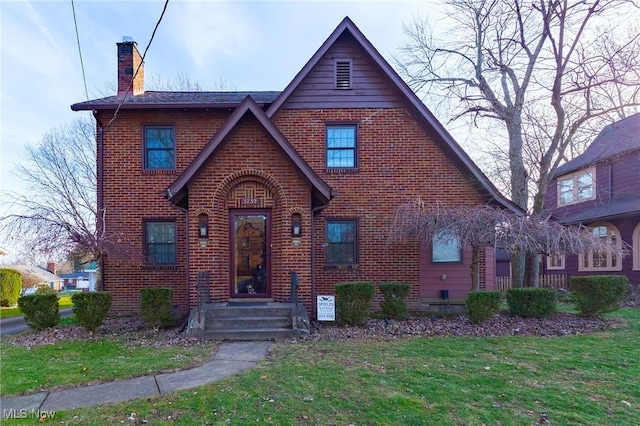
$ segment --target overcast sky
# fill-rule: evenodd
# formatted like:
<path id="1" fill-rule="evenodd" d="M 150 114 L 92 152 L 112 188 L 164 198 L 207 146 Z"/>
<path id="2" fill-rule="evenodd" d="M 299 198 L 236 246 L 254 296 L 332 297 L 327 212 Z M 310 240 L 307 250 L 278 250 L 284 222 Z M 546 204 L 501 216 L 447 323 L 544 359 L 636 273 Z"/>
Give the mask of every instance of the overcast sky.
<path id="1" fill-rule="evenodd" d="M 437 16 L 435 2 L 425 1 L 322 1 L 195 1 L 171 0 L 146 57 L 144 74 L 172 80 L 180 73 L 210 89 L 223 88 L 235 90 L 283 90 L 344 17 L 348 15 L 388 61 L 405 39 L 402 30 L 403 23 L 409 23 L 414 16 Z M 34 1 L 0 0 L 1 97 L 0 190 L 24 191 L 14 172 L 15 164 L 25 161 L 25 143 L 35 144 L 49 130 L 69 123 L 87 112 L 72 112 L 69 105 L 86 100 L 71 0 Z M 103 96 L 108 87 L 116 87 L 116 44 L 125 36 L 133 37 L 142 53 L 147 45 L 164 5 L 164 0 L 130 1 L 97 1 L 75 0 L 75 10 L 88 91 L 91 99 Z"/>

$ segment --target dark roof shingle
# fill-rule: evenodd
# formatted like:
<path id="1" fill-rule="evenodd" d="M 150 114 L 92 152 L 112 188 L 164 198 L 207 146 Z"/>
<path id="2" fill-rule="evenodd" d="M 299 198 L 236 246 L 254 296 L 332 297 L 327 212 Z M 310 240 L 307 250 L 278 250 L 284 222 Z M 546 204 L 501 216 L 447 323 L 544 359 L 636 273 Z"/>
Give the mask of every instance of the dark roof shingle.
<path id="1" fill-rule="evenodd" d="M 143 94 L 135 96 L 130 95 L 126 97 L 121 107 L 122 109 L 141 108 L 200 108 L 210 106 L 215 107 L 238 106 L 248 95 L 259 105 L 267 105 L 273 102 L 281 92 L 275 91 L 231 92 L 182 92 L 148 91 Z M 73 104 L 70 108 L 75 111 L 83 110 L 114 109 L 122 102 L 122 97 L 112 96 Z"/>
<path id="2" fill-rule="evenodd" d="M 592 165 L 613 159 L 624 154 L 640 149 L 640 113 L 638 113 L 607 126 L 602 130 L 585 151 L 584 153 L 558 167 L 554 176 L 559 176 L 583 169 Z"/>

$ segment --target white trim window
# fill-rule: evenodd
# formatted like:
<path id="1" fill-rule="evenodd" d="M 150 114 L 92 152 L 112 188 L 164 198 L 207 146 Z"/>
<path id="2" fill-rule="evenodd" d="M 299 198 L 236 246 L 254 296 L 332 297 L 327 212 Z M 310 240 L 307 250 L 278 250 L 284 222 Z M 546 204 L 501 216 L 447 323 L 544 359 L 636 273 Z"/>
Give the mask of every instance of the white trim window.
<path id="1" fill-rule="evenodd" d="M 591 168 L 570 174 L 557 179 L 557 205 L 561 206 L 573 204 L 594 199 L 595 193 L 596 172 L 595 168 Z"/>
<path id="2" fill-rule="evenodd" d="M 622 263 L 620 258 L 609 250 L 605 252 L 587 252 L 579 256 L 579 271 L 622 271 Z M 609 243 L 621 247 L 622 242 L 620 233 L 615 226 L 607 222 L 598 222 L 589 226 L 595 236 L 605 240 Z"/>
<path id="3" fill-rule="evenodd" d="M 633 248 L 633 270 L 640 270 L 640 223 L 638 223 L 635 228 L 633 234 L 632 240 Z"/>
<path id="4" fill-rule="evenodd" d="M 546 260 L 547 264 L 546 269 L 549 270 L 564 270 L 565 268 L 565 255 L 555 254 L 553 255 L 549 255 Z"/>
<path id="5" fill-rule="evenodd" d="M 431 255 L 432 253 L 431 262 L 433 264 L 458 263 L 462 263 L 462 250 L 459 237 L 456 235 L 446 230 L 438 230 L 435 234 L 432 240 Z"/>

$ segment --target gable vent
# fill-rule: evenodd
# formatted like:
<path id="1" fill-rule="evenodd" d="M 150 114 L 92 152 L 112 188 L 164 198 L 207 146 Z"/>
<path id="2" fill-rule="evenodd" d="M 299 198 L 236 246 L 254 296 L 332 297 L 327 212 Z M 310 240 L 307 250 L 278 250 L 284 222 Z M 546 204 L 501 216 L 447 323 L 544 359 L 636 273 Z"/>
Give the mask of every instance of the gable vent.
<path id="1" fill-rule="evenodd" d="M 335 61 L 335 85 L 336 89 L 351 89 L 351 61 L 345 60 L 340 61 Z"/>

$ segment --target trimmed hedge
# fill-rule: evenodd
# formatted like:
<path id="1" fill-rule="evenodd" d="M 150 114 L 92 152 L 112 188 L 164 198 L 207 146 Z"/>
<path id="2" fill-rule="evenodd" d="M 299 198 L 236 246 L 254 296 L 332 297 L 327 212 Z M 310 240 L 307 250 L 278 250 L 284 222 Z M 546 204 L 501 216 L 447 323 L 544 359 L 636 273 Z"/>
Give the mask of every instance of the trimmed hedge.
<path id="1" fill-rule="evenodd" d="M 59 307 L 59 301 L 57 295 L 53 294 L 35 294 L 22 296 L 18 298 L 18 306 L 20 310 L 24 315 L 25 321 L 29 326 L 35 330 L 41 330 L 47 328 L 56 326 L 60 322 Z"/>
<path id="2" fill-rule="evenodd" d="M 405 283 L 398 283 L 390 282 L 388 283 L 382 283 L 379 285 L 379 289 L 384 298 L 380 305 L 383 315 L 388 318 L 392 318 L 401 319 L 406 317 L 407 309 L 405 300 L 410 292 L 410 285 Z"/>
<path id="3" fill-rule="evenodd" d="M 13 269 L 5 268 L 0 268 L 0 306 L 4 307 L 8 307 L 16 305 L 22 289 L 22 278 L 21 273 Z"/>
<path id="4" fill-rule="evenodd" d="M 582 316 L 596 316 L 619 309 L 620 303 L 625 297 L 629 289 L 629 282 L 627 277 L 623 275 L 596 275 L 592 276 L 571 276 L 569 280 L 569 284 L 576 307 Z"/>
<path id="5" fill-rule="evenodd" d="M 364 323 L 370 312 L 375 290 L 374 286 L 369 282 L 349 282 L 336 284 L 335 289 L 337 297 L 336 303 L 339 317 L 345 324 L 352 325 L 360 325 Z"/>
<path id="6" fill-rule="evenodd" d="M 466 300 L 466 311 L 469 318 L 473 323 L 480 323 L 494 316 L 498 310 L 502 301 L 502 291 L 472 291 L 468 293 Z"/>
<path id="7" fill-rule="evenodd" d="M 557 298 L 557 294 L 556 290 L 549 288 L 537 288 L 527 287 L 525 288 L 513 288 L 508 290 L 506 296 L 509 312 L 512 316 L 527 317 L 535 317 L 540 318 L 548 316 L 554 313 L 556 309 Z"/>
<path id="8" fill-rule="evenodd" d="M 103 323 L 107 315 L 111 305 L 111 293 L 105 292 L 80 292 L 72 295 L 71 299 L 73 303 L 73 312 L 78 323 L 88 331 L 93 334 L 98 327 Z"/>
<path id="9" fill-rule="evenodd" d="M 155 329 L 162 327 L 169 327 L 173 325 L 175 321 L 172 309 L 172 290 L 168 288 L 143 288 L 140 293 L 142 318 L 144 322 Z"/>

